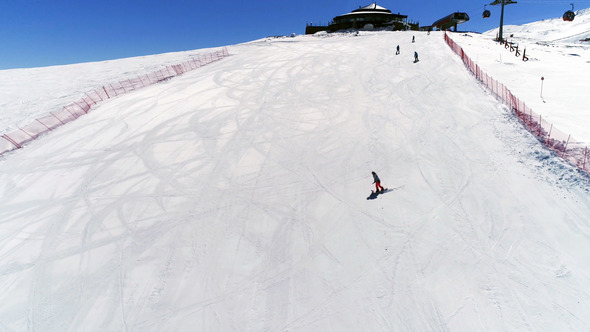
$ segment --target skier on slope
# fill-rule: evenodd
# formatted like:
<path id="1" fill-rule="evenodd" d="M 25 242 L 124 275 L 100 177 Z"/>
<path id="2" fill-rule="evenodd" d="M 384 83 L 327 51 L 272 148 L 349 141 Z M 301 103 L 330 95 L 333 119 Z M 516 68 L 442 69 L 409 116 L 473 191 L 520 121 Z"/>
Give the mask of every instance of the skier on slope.
<path id="1" fill-rule="evenodd" d="M 400 49 L 399 45 L 397 45 L 396 50 L 396 55 L 400 54 Z"/>
<path id="2" fill-rule="evenodd" d="M 380 183 L 380 179 L 377 174 L 373 171 L 372 173 L 374 180 L 374 182 L 373 182 L 376 186 L 376 193 L 383 191 L 384 188 L 382 187 Z"/>
<path id="3" fill-rule="evenodd" d="M 415 62 L 414 60 L 415 63 L 419 61 L 418 57 L 418 53 L 416 51 L 414 52 Z"/>

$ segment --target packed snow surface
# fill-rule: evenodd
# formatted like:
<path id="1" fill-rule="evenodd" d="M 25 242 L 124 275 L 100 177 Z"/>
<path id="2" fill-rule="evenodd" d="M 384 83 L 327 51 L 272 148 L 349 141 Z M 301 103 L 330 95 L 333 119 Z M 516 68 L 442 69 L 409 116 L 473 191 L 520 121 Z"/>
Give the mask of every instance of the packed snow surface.
<path id="1" fill-rule="evenodd" d="M 490 75 L 505 85 L 512 93 L 525 102 L 535 112 L 566 134 L 570 134 L 578 140 L 590 146 L 590 100 L 589 96 L 590 86 L 590 48 L 590 8 L 576 12 L 577 16 L 573 22 L 564 21 L 560 18 L 546 20 L 519 26 L 504 26 L 503 37 L 519 48 L 520 56 L 494 41 L 499 29 L 491 30 L 484 34 L 453 34 L 453 39 L 460 44 L 469 56 Z M 522 62 L 523 51 L 527 53 L 528 61 Z"/>
<path id="2" fill-rule="evenodd" d="M 168 81 L 106 101 L 89 114 L 0 159 L 0 295 L 0 329 L 7 331 L 585 331 L 590 325 L 590 200 L 588 178 L 550 152 L 520 125 L 513 114 L 483 89 L 444 42 L 441 33 L 365 32 L 358 36 L 343 34 L 266 39 L 228 47 L 231 56 Z M 92 70 L 92 81 L 110 80 L 106 68 L 123 73 L 132 61 L 77 65 L 62 71 L 55 68 L 0 72 L 0 77 L 12 76 L 36 89 L 45 90 L 44 72 L 75 81 L 77 69 Z M 371 171 L 376 171 L 389 192 L 366 201 L 372 187 Z M 418 51 L 421 60 L 414 64 L 413 51 Z M 15 114 L 9 125 L 21 121 Z"/>
<path id="3" fill-rule="evenodd" d="M 212 51 L 204 49 L 195 51 L 170 53 L 100 62 L 26 69 L 0 70 L 0 135 L 12 131 L 29 123 L 35 119 L 46 115 L 52 111 L 56 111 L 82 97 L 88 92 L 108 84 L 135 78 L 143 74 L 151 73 L 164 68 L 168 65 L 178 64 Z"/>

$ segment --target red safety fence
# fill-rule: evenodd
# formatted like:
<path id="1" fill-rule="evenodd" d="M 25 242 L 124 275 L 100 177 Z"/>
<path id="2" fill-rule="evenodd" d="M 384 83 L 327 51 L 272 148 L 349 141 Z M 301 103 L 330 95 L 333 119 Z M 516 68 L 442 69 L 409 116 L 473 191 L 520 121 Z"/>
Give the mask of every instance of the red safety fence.
<path id="1" fill-rule="evenodd" d="M 171 78 L 201 67 L 229 56 L 228 49 L 224 48 L 215 52 L 201 55 L 183 63 L 168 66 L 157 71 L 134 78 L 127 79 L 116 83 L 106 85 L 86 93 L 85 96 L 63 107 L 59 110 L 53 111 L 12 132 L 0 136 L 0 156 L 8 152 L 21 148 L 26 144 L 36 139 L 46 133 L 69 122 L 74 120 L 87 113 L 96 105 L 101 102 L 132 91 L 167 80 Z"/>
<path id="2" fill-rule="evenodd" d="M 447 44 L 456 54 L 460 56 L 465 65 L 475 76 L 484 85 L 499 99 L 506 105 L 512 109 L 527 129 L 549 148 L 559 155 L 560 157 L 590 174 L 590 152 L 587 146 L 581 142 L 574 140 L 571 136 L 564 133 L 557 129 L 550 123 L 543 119 L 541 115 L 534 113 L 531 108 L 513 94 L 501 83 L 494 79 L 482 70 L 470 57 L 466 55 L 462 48 L 445 33 L 444 38 Z"/>

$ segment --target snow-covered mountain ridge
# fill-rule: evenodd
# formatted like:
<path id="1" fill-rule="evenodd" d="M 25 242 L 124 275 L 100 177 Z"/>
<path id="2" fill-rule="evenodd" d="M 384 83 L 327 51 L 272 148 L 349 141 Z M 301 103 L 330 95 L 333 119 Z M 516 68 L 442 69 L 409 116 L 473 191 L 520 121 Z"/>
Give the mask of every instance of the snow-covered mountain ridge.
<path id="1" fill-rule="evenodd" d="M 503 45 L 494 41 L 497 30 L 492 30 L 484 34 L 455 34 L 451 36 L 484 71 L 509 88 L 511 92 L 526 103 L 535 113 L 539 114 L 561 131 L 574 137 L 578 141 L 590 146 L 590 111 L 590 99 L 586 97 L 590 87 L 590 82 L 587 78 L 590 73 L 590 42 L 582 42 L 577 39 L 590 36 L 590 9 L 579 10 L 574 22 L 566 22 L 559 18 L 535 22 L 521 26 L 504 26 L 504 36 L 510 42 L 519 47 L 520 56 L 517 56 Z M 525 52 L 529 60 L 524 62 L 521 55 Z"/>
<path id="2" fill-rule="evenodd" d="M 553 18 L 521 25 L 504 25 L 504 37 L 508 37 L 512 35 L 516 38 L 523 40 L 527 40 L 533 43 L 548 44 L 556 44 L 583 45 L 587 46 L 590 45 L 590 8 L 575 11 L 576 15 L 575 20 L 570 22 L 565 21 L 561 18 Z M 497 36 L 498 28 L 486 32 L 483 34 L 494 37 Z"/>

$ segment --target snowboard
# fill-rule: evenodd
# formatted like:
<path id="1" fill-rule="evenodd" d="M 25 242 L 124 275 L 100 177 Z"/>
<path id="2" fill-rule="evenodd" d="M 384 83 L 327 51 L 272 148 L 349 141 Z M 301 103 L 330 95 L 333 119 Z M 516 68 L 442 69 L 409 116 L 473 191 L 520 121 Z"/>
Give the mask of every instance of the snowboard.
<path id="1" fill-rule="evenodd" d="M 391 189 L 385 188 L 384 189 L 378 192 L 372 191 L 369 197 L 367 197 L 367 200 L 375 199 L 379 196 L 378 195 L 391 191 Z"/>
<path id="2" fill-rule="evenodd" d="M 391 189 L 387 188 L 385 188 L 381 191 L 378 192 L 372 191 L 369 197 L 367 197 L 367 200 L 371 200 L 375 199 L 380 195 L 384 193 L 386 193 L 398 190 L 405 188 L 405 184 L 398 186 Z"/>

